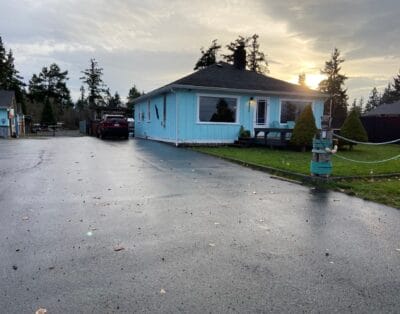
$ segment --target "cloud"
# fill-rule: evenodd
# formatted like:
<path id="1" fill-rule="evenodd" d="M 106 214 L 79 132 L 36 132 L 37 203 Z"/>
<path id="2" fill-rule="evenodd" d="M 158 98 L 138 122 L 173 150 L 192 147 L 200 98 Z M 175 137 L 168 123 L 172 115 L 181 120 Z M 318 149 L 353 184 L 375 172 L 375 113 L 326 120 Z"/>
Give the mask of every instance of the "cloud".
<path id="1" fill-rule="evenodd" d="M 287 24 L 289 31 L 294 33 L 298 36 L 313 39 L 315 49 L 330 50 L 334 47 L 338 47 L 345 52 L 348 58 L 361 58 L 379 56 L 399 56 L 400 42 L 400 20 L 397 15 L 400 10 L 400 2 L 396 0 L 384 0 L 380 1 L 370 0 L 342 0 L 332 1 L 310 0 L 301 1 L 291 0 L 280 2 L 271 0 L 266 2 L 264 10 Z"/>
<path id="2" fill-rule="evenodd" d="M 69 84 L 75 96 L 79 92 L 81 71 L 87 67 L 90 58 L 95 57 L 104 69 L 104 80 L 113 91 L 117 90 L 124 96 L 134 83 L 140 89 L 147 91 L 172 81 L 191 72 L 202 47 L 207 47 L 215 37 L 224 46 L 241 34 L 247 36 L 256 33 L 260 35 L 260 47 L 267 55 L 272 76 L 289 81 L 297 77 L 300 72 L 317 75 L 335 46 L 341 49 L 346 59 L 343 70 L 349 76 L 348 85 L 349 93 L 359 94 L 363 87 L 369 90 L 381 80 L 388 80 L 396 73 L 400 63 L 399 53 L 400 43 L 400 21 L 396 15 L 400 8 L 400 4 L 393 0 L 374 1 L 370 0 L 341 0 L 335 1 L 299 0 L 276 1 L 250 0 L 192 1 L 174 0 L 166 1 L 112 0 L 66 0 L 62 1 L 46 0 L 22 0 L 18 1 L 3 1 L 0 16 L 1 35 L 6 45 L 14 50 L 17 67 L 27 80 L 44 66 L 54 62 L 69 71 L 70 78 Z"/>

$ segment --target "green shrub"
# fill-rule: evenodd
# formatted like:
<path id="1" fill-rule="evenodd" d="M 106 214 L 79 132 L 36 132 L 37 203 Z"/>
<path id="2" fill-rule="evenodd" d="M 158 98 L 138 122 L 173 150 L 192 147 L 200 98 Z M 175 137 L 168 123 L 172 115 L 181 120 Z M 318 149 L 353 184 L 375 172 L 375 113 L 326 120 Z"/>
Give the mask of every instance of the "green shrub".
<path id="1" fill-rule="evenodd" d="M 239 138 L 249 138 L 251 135 L 250 131 L 245 129 L 244 128 L 242 124 L 239 131 Z"/>
<path id="2" fill-rule="evenodd" d="M 342 128 L 341 126 L 340 135 L 342 136 L 356 141 L 367 142 L 368 138 L 367 133 L 363 126 L 358 114 L 356 110 L 352 109 L 344 122 Z M 354 144 L 346 141 L 340 141 L 342 145 L 349 145 L 351 151 Z"/>
<path id="3" fill-rule="evenodd" d="M 302 150 L 305 151 L 306 147 L 312 146 L 313 137 L 314 137 L 317 131 L 317 128 L 315 124 L 315 119 L 312 110 L 311 105 L 306 106 L 296 122 L 291 139 L 291 141 L 294 145 L 302 147 Z"/>

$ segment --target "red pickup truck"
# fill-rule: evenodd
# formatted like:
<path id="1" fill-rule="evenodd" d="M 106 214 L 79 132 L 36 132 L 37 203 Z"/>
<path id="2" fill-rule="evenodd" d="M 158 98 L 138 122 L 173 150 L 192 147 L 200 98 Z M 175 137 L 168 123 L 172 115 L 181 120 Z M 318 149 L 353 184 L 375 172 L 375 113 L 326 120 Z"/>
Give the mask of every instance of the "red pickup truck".
<path id="1" fill-rule="evenodd" d="M 124 116 L 120 115 L 104 115 L 103 119 L 100 122 L 97 131 L 97 136 L 101 138 L 110 137 L 122 137 L 128 140 L 129 134 L 128 120 Z"/>

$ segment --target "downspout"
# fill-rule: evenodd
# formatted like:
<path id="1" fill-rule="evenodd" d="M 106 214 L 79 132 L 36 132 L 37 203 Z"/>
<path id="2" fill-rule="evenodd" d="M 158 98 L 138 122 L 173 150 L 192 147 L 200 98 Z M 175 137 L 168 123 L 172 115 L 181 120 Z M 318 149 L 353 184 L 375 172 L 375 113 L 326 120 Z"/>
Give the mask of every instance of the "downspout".
<path id="1" fill-rule="evenodd" d="M 170 91 L 175 94 L 175 98 L 176 122 L 175 127 L 176 125 L 175 136 L 175 146 L 178 147 L 179 145 L 179 138 L 178 140 L 179 134 L 179 119 L 178 108 L 179 110 L 178 96 L 175 90 L 171 88 L 171 90 Z"/>

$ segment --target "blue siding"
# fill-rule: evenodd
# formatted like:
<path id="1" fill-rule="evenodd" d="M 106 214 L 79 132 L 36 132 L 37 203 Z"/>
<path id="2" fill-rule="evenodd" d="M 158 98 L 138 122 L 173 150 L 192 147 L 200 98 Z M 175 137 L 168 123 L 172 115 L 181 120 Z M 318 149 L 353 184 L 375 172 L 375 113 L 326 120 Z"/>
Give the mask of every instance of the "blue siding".
<path id="1" fill-rule="evenodd" d="M 8 126 L 9 124 L 8 114 L 7 109 L 0 108 L 0 126 Z M 4 119 L 4 124 L 3 122 Z"/>
<path id="2" fill-rule="evenodd" d="M 255 116 L 255 108 L 249 106 L 250 95 L 235 93 L 218 93 L 211 91 L 175 90 L 177 91 L 167 93 L 167 115 L 165 127 L 163 124 L 163 106 L 164 96 L 160 95 L 150 99 L 150 119 L 148 122 L 148 100 L 135 104 L 135 135 L 139 137 L 171 142 L 186 143 L 225 143 L 232 142 L 237 139 L 241 124 L 246 129 L 253 131 L 253 127 Z M 234 97 L 238 97 L 238 119 L 237 123 L 228 124 L 206 123 L 200 123 L 198 120 L 198 98 L 199 94 Z M 275 121 L 280 121 L 280 108 L 281 98 L 277 96 L 267 96 L 268 102 L 268 111 L 267 122 L 270 124 Z M 313 100 L 313 110 L 317 126 L 319 129 L 323 112 L 323 100 Z M 176 108 L 178 108 L 178 126 L 176 123 Z M 155 108 L 157 106 L 159 113 L 159 117 L 157 120 Z M 141 115 L 144 115 L 144 121 L 141 121 Z"/>
<path id="3" fill-rule="evenodd" d="M 148 120 L 148 100 L 135 105 L 135 136 L 145 138 L 149 138 L 159 140 L 171 141 L 171 142 L 175 141 L 176 135 L 176 126 L 175 93 L 168 93 L 166 96 L 166 114 L 165 127 L 163 121 L 163 108 L 164 96 L 162 95 L 155 97 L 150 100 L 150 120 Z M 156 106 L 158 109 L 159 117 L 157 120 L 156 111 Z M 142 113 L 144 116 L 144 121 L 141 121 L 140 116 Z"/>
<path id="4" fill-rule="evenodd" d="M 190 91 L 180 91 L 177 95 L 179 115 L 179 142 L 186 142 L 210 143 L 217 142 L 232 142 L 237 139 L 240 127 L 242 125 L 246 128 L 250 128 L 252 122 L 253 111 L 248 112 L 248 107 L 247 105 L 250 97 L 237 94 L 228 93 L 224 93 L 223 96 L 236 97 L 238 98 L 238 119 L 237 123 L 228 124 L 202 123 L 198 121 L 198 94 L 213 94 L 220 97 L 222 95 L 209 92 L 204 92 L 198 93 Z"/>

